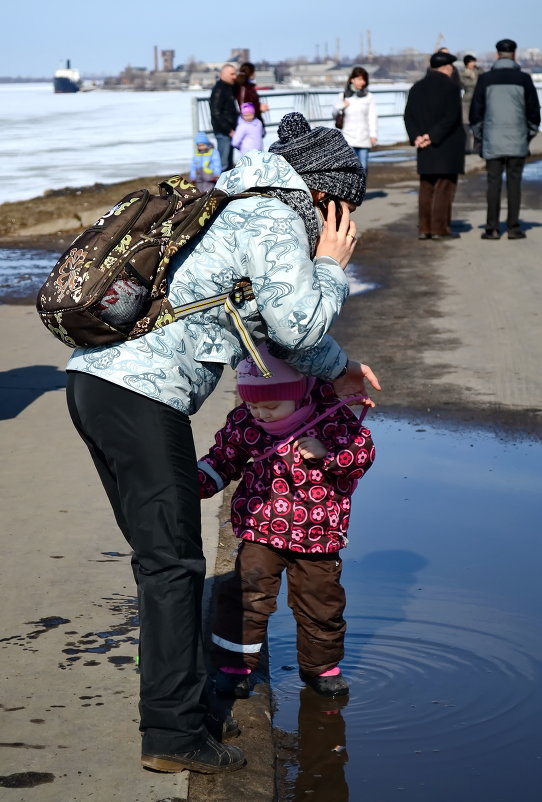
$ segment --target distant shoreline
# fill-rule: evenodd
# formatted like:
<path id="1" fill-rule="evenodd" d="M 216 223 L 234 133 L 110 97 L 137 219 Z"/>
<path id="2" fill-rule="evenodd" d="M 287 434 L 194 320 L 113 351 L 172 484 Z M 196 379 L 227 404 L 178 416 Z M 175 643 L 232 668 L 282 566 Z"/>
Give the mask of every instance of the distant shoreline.
<path id="1" fill-rule="evenodd" d="M 66 248 L 79 231 L 89 226 L 102 214 L 129 192 L 142 188 L 157 192 L 159 182 L 168 177 L 167 175 L 136 178 L 126 181 L 77 187 L 70 186 L 47 191 L 41 195 L 27 199 L 0 204 L 0 248 L 13 248 L 55 250 Z M 415 162 L 381 163 L 370 165 L 369 186 L 378 187 L 410 178 L 415 174 Z M 411 147 L 407 142 L 391 146 L 376 146 L 375 152 Z"/>

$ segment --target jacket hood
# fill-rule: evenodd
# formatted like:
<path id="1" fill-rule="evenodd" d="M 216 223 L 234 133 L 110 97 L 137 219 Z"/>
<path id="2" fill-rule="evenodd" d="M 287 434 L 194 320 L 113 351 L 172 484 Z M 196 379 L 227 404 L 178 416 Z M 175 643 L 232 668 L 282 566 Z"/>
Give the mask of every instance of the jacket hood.
<path id="1" fill-rule="evenodd" d="M 199 132 L 195 135 L 194 140 L 195 144 L 205 144 L 210 146 L 211 142 L 208 137 L 204 132 Z"/>
<path id="2" fill-rule="evenodd" d="M 244 155 L 232 170 L 222 173 L 215 187 L 224 191 L 229 194 L 233 194 L 245 191 L 255 187 L 272 187 L 301 190 L 311 196 L 310 190 L 300 176 L 282 156 L 273 153 L 251 150 Z"/>

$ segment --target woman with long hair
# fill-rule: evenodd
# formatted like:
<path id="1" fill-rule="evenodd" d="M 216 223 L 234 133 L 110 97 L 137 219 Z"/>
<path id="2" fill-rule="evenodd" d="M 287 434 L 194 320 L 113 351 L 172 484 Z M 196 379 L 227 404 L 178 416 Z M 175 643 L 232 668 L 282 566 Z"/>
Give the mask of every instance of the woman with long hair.
<path id="1" fill-rule="evenodd" d="M 254 105 L 255 111 L 255 118 L 264 122 L 261 114 L 269 109 L 268 104 L 261 103 L 259 98 L 254 79 L 255 73 L 255 67 L 253 63 L 249 62 L 244 62 L 239 66 L 236 82 L 234 86 L 234 94 L 240 108 L 243 103 L 250 103 Z"/>
<path id="2" fill-rule="evenodd" d="M 335 116 L 344 111 L 344 119 L 342 132 L 347 142 L 354 150 L 366 172 L 368 168 L 368 156 L 370 148 L 377 143 L 377 112 L 375 98 L 368 90 L 369 76 L 365 68 L 356 65 L 352 70 L 346 84 L 345 89 L 340 95 L 335 110 Z"/>

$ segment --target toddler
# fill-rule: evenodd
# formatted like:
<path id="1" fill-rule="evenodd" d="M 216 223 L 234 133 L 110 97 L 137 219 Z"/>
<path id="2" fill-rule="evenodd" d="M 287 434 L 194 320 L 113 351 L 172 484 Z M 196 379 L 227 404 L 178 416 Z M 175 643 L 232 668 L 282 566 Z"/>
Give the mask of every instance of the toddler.
<path id="1" fill-rule="evenodd" d="M 194 139 L 196 149 L 192 159 L 190 173 L 190 180 L 195 182 L 196 186 L 203 192 L 213 188 L 222 171 L 220 155 L 217 149 L 213 147 L 212 143 L 204 132 L 198 132 Z"/>
<path id="2" fill-rule="evenodd" d="M 241 114 L 232 139 L 232 146 L 240 151 L 241 157 L 248 151 L 254 149 L 259 150 L 263 150 L 263 125 L 260 119 L 255 117 L 255 106 L 251 103 L 241 103 Z"/>
<path id="3" fill-rule="evenodd" d="M 219 585 L 212 635 L 212 658 L 216 671 L 217 692 L 241 698 L 249 695 L 249 674 L 257 667 L 270 615 L 275 610 L 282 572 L 286 570 L 288 582 L 288 603 L 296 619 L 298 660 L 301 680 L 321 694 L 330 696 L 348 694 L 348 685 L 338 665 L 344 654 L 345 594 L 340 582 L 342 562 L 338 551 L 346 545 L 351 496 L 357 483 L 374 461 L 374 448 L 369 430 L 365 429 L 351 410 L 335 396 L 333 383 L 305 376 L 285 362 L 271 356 L 264 345 L 259 351 L 273 375 L 264 379 L 250 356 L 239 364 L 237 372 L 237 388 L 243 402 L 228 414 L 226 424 L 215 436 L 215 444 L 199 462 L 200 497 L 210 497 L 234 480 L 241 479 L 231 501 L 231 518 L 234 534 L 241 539 L 233 575 Z"/>

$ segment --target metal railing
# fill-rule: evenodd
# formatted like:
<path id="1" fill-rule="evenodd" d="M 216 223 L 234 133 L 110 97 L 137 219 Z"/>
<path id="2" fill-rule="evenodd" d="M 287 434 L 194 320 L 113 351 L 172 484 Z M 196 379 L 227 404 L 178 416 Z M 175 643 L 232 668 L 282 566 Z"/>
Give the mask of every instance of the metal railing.
<path id="1" fill-rule="evenodd" d="M 269 104 L 269 110 L 262 114 L 267 133 L 277 128 L 280 121 L 285 114 L 296 111 L 302 113 L 310 123 L 322 123 L 333 124 L 333 110 L 342 89 L 306 89 L 300 90 L 259 92 L 260 102 Z M 375 96 L 379 118 L 403 117 L 408 92 L 410 87 L 390 88 L 371 87 L 371 93 Z M 194 135 L 199 131 L 212 133 L 209 99 L 210 95 L 205 96 L 197 96 L 192 99 L 192 126 Z"/>

